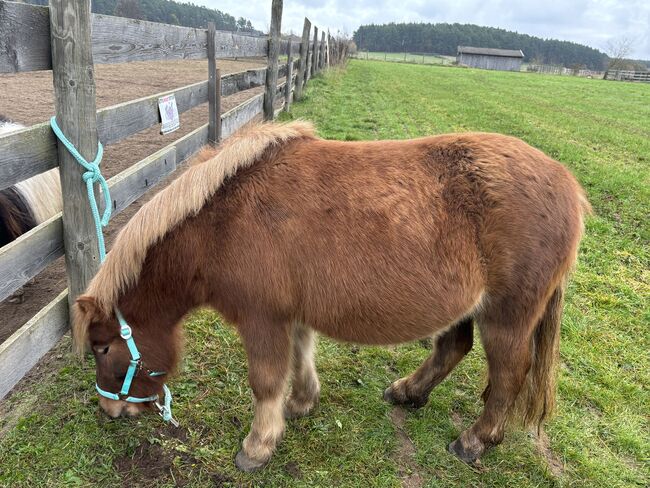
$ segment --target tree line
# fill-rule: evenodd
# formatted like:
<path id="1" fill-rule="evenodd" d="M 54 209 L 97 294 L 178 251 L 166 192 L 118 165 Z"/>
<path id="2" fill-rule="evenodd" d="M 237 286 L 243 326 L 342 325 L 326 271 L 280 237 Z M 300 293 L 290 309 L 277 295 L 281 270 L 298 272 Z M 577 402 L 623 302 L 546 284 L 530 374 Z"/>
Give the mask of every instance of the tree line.
<path id="1" fill-rule="evenodd" d="M 241 17 L 237 19 L 233 16 L 216 9 L 209 8 L 191 3 L 180 3 L 170 0 L 92 0 L 92 12 L 97 14 L 112 15 L 196 28 L 206 28 L 209 21 L 214 22 L 217 30 L 238 31 L 255 34 L 262 34 L 256 30 L 248 19 Z M 48 6 L 48 0 L 27 0 L 28 3 Z"/>
<path id="2" fill-rule="evenodd" d="M 603 70 L 608 65 L 608 56 L 599 50 L 573 42 L 541 38 L 497 28 L 480 26 L 471 24 L 390 23 L 382 25 L 361 25 L 352 37 L 360 50 L 395 52 L 432 53 L 446 55 L 456 55 L 458 45 L 522 50 L 525 56 L 525 61 L 530 63 L 559 65 L 572 68 L 586 68 L 596 70 Z"/>

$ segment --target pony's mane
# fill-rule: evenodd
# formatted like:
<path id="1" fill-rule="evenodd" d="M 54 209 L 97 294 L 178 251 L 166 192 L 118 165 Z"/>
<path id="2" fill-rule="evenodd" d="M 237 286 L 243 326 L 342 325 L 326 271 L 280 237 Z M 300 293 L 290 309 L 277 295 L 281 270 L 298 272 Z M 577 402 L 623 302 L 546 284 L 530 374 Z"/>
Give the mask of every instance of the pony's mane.
<path id="1" fill-rule="evenodd" d="M 149 248 L 155 244 L 177 225 L 189 217 L 197 214 L 221 186 L 226 179 L 234 175 L 238 170 L 253 165 L 271 147 L 298 138 L 316 138 L 312 124 L 303 120 L 282 124 L 264 123 L 242 130 L 215 150 L 203 150 L 198 156 L 198 161 L 193 164 L 179 177 L 145 204 L 121 230 L 106 260 L 90 284 L 86 293 L 94 298 L 99 309 L 109 317 L 121 293 L 137 282 Z"/>

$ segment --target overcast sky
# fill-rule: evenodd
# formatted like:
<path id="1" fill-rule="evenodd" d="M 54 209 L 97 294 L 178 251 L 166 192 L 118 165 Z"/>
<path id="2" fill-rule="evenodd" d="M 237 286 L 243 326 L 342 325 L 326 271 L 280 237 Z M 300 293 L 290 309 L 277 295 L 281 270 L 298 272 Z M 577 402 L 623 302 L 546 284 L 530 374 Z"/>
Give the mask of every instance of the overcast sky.
<path id="1" fill-rule="evenodd" d="M 351 35 L 360 24 L 395 22 L 430 22 L 469 23 L 503 28 L 540 37 L 574 41 L 604 50 L 607 40 L 627 36 L 634 41 L 635 50 L 630 57 L 650 59 L 650 0 L 357 0 L 284 0 L 284 7 L 282 31 L 301 35 L 304 15 L 319 27 L 329 27 L 332 33 L 339 29 Z M 194 2 L 218 9 L 237 17 L 242 16 L 251 20 L 256 29 L 267 30 L 270 20 L 271 0 L 194 0 Z"/>

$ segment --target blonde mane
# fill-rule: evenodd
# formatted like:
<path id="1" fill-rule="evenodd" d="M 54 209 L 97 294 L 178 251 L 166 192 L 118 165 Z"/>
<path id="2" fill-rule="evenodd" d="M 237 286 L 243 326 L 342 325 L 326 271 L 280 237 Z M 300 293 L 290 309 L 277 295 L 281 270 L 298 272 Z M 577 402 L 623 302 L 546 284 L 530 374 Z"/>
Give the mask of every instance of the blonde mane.
<path id="1" fill-rule="evenodd" d="M 303 121 L 281 124 L 260 124 L 241 131 L 225 142 L 217 155 L 205 161 L 191 165 L 187 171 L 156 195 L 136 213 L 120 232 L 106 260 L 88 287 L 86 294 L 94 298 L 99 308 L 106 314 L 110 314 L 122 292 L 137 282 L 148 250 L 183 220 L 198 213 L 228 177 L 233 176 L 239 169 L 249 167 L 259 159 L 268 148 L 301 137 L 316 138 L 312 124 Z M 207 158 L 204 150 L 199 156 L 199 160 Z"/>

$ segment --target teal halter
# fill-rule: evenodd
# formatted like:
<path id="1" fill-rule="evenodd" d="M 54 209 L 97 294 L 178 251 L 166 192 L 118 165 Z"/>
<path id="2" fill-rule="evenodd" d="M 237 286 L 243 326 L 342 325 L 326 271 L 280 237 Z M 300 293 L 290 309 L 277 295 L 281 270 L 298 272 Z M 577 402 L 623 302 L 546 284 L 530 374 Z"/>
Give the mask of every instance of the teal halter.
<path id="1" fill-rule="evenodd" d="M 111 215 L 111 200 L 108 185 L 100 170 L 99 165 L 103 155 L 103 145 L 98 141 L 98 150 L 94 161 L 90 163 L 83 158 L 74 146 L 65 136 L 56 122 L 56 117 L 52 117 L 50 121 L 51 127 L 58 139 L 83 168 L 87 170 L 82 176 L 87 188 L 88 198 L 95 225 L 98 241 L 100 263 L 104 262 L 106 255 L 102 227 L 107 226 Z M 172 417 L 171 407 L 171 393 L 167 385 L 163 383 L 164 399 L 162 406 L 158 401 L 160 397 L 156 394 L 146 397 L 134 397 L 129 395 L 131 384 L 138 371 L 145 370 L 142 364 L 141 357 L 132 335 L 132 330 L 118 309 L 116 307 L 115 314 L 120 326 L 120 337 L 126 342 L 131 358 L 120 392 L 114 393 L 104 390 L 96 383 L 96 390 L 101 396 L 114 400 L 120 400 L 133 403 L 140 403 L 153 402 L 157 408 L 164 421 L 170 422 L 176 426 L 180 424 Z M 93 188 L 94 183 L 100 183 L 105 201 L 104 215 L 100 218 L 99 211 Z M 166 372 L 147 371 L 150 377 L 165 375 Z"/>

